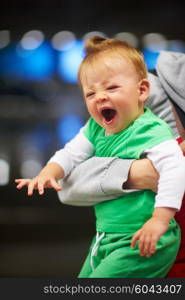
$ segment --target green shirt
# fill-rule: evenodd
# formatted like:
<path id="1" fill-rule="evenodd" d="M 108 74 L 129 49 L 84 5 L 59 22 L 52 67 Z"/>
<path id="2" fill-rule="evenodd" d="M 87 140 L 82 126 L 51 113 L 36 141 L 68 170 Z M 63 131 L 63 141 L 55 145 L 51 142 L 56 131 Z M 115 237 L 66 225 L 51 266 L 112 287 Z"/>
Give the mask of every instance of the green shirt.
<path id="1" fill-rule="evenodd" d="M 137 159 L 141 158 L 144 151 L 162 142 L 173 138 L 171 130 L 167 124 L 159 118 L 153 114 L 149 108 L 145 108 L 144 114 L 143 114 L 125 129 L 118 133 L 106 136 L 105 133 L 105 129 L 100 126 L 90 117 L 84 132 L 86 136 L 95 147 L 95 156 L 102 157 L 117 157 L 125 159 Z M 151 216 L 154 208 L 155 198 L 155 193 L 149 190 L 145 190 L 122 195 L 124 196 L 117 199 L 105 201 L 95 205 L 96 225 L 97 231 L 110 232 L 131 232 L 140 228 Z"/>

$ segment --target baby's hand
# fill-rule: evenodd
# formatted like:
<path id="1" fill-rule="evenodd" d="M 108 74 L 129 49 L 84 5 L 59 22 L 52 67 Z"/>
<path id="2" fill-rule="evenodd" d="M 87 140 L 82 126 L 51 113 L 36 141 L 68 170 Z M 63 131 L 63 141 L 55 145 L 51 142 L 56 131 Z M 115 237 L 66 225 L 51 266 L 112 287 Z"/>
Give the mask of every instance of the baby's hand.
<path id="1" fill-rule="evenodd" d="M 136 243 L 137 239 L 139 241 L 139 245 L 138 246 L 140 250 L 140 255 L 149 257 L 153 254 L 155 253 L 157 243 L 161 235 L 165 233 L 168 228 L 169 224 L 169 223 L 160 219 L 156 217 L 152 217 L 143 225 L 141 229 L 136 232 L 133 236 L 131 242 L 131 247 L 136 247 Z"/>
<path id="2" fill-rule="evenodd" d="M 37 189 L 40 195 L 44 194 L 44 188 L 52 188 L 58 191 L 62 190 L 62 189 L 58 184 L 55 178 L 50 176 L 39 176 L 39 175 L 31 179 L 15 179 L 15 181 L 17 184 L 16 188 L 18 189 L 22 189 L 25 186 L 29 187 L 28 188 L 28 196 L 34 195 L 33 194 L 33 190 L 36 189 Z"/>

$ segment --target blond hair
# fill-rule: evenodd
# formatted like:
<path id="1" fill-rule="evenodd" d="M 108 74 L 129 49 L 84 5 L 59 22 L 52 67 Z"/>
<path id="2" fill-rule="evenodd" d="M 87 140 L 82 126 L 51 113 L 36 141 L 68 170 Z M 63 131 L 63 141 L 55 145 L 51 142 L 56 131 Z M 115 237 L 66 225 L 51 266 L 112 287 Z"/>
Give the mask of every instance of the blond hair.
<path id="1" fill-rule="evenodd" d="M 117 57 L 119 58 L 123 58 L 130 62 L 131 62 L 135 69 L 138 74 L 140 80 L 146 78 L 147 78 L 147 71 L 143 56 L 138 50 L 130 45 L 126 42 L 118 39 L 108 38 L 107 39 L 99 36 L 94 36 L 89 39 L 86 42 L 84 47 L 86 54 L 80 66 L 78 74 L 78 78 L 81 83 L 81 75 L 84 70 L 85 67 L 90 66 L 98 59 L 102 57 L 106 58 L 105 57 L 105 55 L 110 56 L 113 58 Z"/>

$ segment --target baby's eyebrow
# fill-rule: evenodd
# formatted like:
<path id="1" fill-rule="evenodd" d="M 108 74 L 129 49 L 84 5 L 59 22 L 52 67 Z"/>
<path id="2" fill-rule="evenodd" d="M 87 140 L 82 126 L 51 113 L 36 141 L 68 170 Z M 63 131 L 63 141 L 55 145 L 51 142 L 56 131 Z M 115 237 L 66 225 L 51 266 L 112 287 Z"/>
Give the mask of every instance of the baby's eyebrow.
<path id="1" fill-rule="evenodd" d="M 87 88 L 83 90 L 85 91 L 84 92 L 85 94 L 93 91 L 95 89 L 91 88 Z"/>
<path id="2" fill-rule="evenodd" d="M 102 80 L 101 83 L 98 82 L 98 86 L 100 84 L 100 87 L 101 85 L 104 89 L 105 88 L 109 85 L 118 85 L 119 83 L 118 81 L 113 78 L 109 78 L 111 79 Z M 90 92 L 95 92 L 93 91 L 97 88 L 96 87 L 97 84 L 90 84 L 89 86 L 86 82 L 84 89 L 83 90 L 84 95 L 86 95 Z"/>
<path id="3" fill-rule="evenodd" d="M 85 95 L 86 93 L 86 95 L 90 93 L 91 93 L 95 92 L 91 89 L 91 90 L 86 91 Z"/>

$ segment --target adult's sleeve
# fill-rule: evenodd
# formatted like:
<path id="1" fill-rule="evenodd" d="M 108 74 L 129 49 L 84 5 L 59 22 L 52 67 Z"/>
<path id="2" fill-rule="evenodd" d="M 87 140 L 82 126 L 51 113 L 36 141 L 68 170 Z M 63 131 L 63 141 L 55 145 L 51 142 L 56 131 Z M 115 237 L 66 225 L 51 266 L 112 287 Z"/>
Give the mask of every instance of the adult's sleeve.
<path id="1" fill-rule="evenodd" d="M 175 138 L 179 137 L 179 133 L 177 129 L 175 118 L 172 107 L 171 103 L 168 96 L 165 91 L 158 76 L 156 76 L 150 73 L 148 73 L 148 77 L 150 84 L 150 95 L 146 102 L 146 106 L 148 106 L 152 111 L 154 113 L 168 124 L 172 130 L 173 134 Z"/>
<path id="2" fill-rule="evenodd" d="M 129 170 L 133 161 L 132 159 L 129 160 L 125 160 L 113 157 L 109 157 L 105 158 L 101 157 L 94 157 L 85 161 L 76 167 L 61 183 L 63 190 L 58 193 L 60 201 L 64 203 L 69 205 L 82 206 L 91 206 L 100 202 L 113 199 L 123 195 L 123 193 L 134 191 L 135 190 L 122 190 L 123 183 L 127 181 Z"/>

